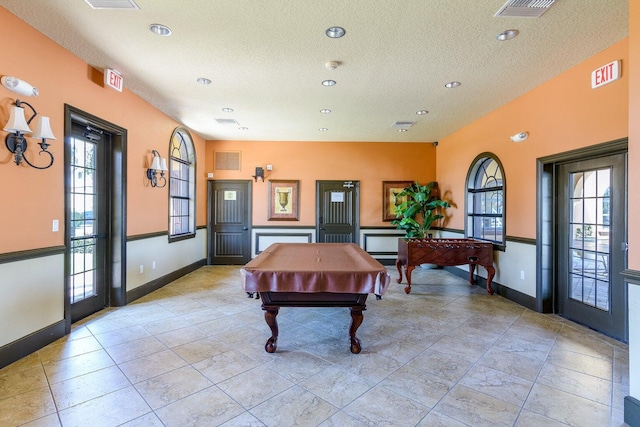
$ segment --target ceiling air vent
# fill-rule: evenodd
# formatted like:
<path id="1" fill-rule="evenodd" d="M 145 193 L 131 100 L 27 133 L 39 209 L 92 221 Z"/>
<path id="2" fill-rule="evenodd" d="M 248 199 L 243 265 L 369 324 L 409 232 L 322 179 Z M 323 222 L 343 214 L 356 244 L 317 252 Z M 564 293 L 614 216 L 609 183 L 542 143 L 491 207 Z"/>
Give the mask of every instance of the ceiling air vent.
<path id="1" fill-rule="evenodd" d="M 509 0 L 493 17 L 532 18 L 538 18 L 543 14 L 554 4 L 556 0 Z"/>
<path id="2" fill-rule="evenodd" d="M 397 121 L 392 124 L 392 127 L 399 129 L 407 129 L 411 127 L 411 126 L 416 123 L 413 121 Z"/>
<path id="3" fill-rule="evenodd" d="M 234 125 L 236 126 L 240 124 L 234 119 L 215 119 L 218 124 L 227 125 Z"/>
<path id="4" fill-rule="evenodd" d="M 139 8 L 137 4 L 132 0 L 84 0 L 94 9 L 116 9 L 121 10 L 125 9 L 134 10 L 138 10 Z"/>

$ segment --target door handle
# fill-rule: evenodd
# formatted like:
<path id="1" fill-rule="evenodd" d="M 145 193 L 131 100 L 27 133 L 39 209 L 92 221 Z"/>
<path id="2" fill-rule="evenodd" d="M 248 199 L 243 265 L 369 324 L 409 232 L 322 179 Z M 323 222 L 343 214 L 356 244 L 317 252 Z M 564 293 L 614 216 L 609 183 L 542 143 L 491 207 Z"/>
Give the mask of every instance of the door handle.
<path id="1" fill-rule="evenodd" d="M 247 228 L 246 226 L 242 228 L 244 231 L 248 230 L 248 226 Z"/>

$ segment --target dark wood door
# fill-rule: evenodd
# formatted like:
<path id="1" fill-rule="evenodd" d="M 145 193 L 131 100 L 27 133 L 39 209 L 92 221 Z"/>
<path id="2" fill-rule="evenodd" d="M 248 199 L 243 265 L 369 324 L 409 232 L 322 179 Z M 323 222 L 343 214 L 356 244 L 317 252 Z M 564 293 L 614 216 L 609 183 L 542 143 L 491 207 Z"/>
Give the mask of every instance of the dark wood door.
<path id="1" fill-rule="evenodd" d="M 216 180 L 208 182 L 208 263 L 214 265 L 244 265 L 251 259 L 251 244 L 250 240 L 251 226 L 251 194 L 252 184 L 250 180 Z"/>
<path id="2" fill-rule="evenodd" d="M 560 165 L 558 171 L 558 310 L 561 315 L 618 339 L 627 341 L 627 308 L 625 284 L 620 274 L 626 267 L 626 154 L 617 154 L 590 160 L 578 161 Z"/>
<path id="3" fill-rule="evenodd" d="M 316 240 L 320 243 L 358 243 L 359 223 L 359 181 L 316 181 Z"/>

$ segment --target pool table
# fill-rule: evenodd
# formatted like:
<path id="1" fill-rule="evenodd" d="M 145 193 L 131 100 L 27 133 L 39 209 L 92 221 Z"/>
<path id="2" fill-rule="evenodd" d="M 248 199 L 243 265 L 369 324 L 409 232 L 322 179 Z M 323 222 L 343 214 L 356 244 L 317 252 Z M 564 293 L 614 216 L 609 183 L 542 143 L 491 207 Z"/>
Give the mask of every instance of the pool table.
<path id="1" fill-rule="evenodd" d="M 281 307 L 349 307 L 352 319 L 349 332 L 351 353 L 361 352 L 361 344 L 355 333 L 363 321 L 363 312 L 366 308 L 366 300 L 369 293 L 375 294 L 379 298 L 386 292 L 391 278 L 385 267 L 358 246 L 351 243 L 276 243 L 271 245 L 241 269 L 241 281 L 243 290 L 248 293 L 259 293 L 265 313 L 265 320 L 272 333 L 265 345 L 265 350 L 270 353 L 275 352 L 277 347 L 278 329 L 276 317 Z"/>

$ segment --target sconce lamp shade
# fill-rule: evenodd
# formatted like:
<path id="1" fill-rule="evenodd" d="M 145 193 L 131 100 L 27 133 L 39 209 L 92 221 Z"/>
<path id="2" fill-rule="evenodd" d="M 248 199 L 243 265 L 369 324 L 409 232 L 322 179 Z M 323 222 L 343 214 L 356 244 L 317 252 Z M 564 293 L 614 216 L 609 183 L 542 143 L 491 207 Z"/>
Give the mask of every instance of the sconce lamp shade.
<path id="1" fill-rule="evenodd" d="M 33 138 L 46 139 L 56 140 L 56 137 L 54 136 L 50 127 L 50 122 L 49 117 L 43 116 L 38 116 L 35 130 L 32 136 Z"/>
<path id="2" fill-rule="evenodd" d="M 15 106 L 11 108 L 9 120 L 4 128 L 4 131 L 15 133 L 19 132 L 26 133 L 32 133 L 26 121 L 24 112 L 24 108 Z"/>
<path id="3" fill-rule="evenodd" d="M 154 155 L 150 169 L 152 169 L 158 171 L 168 171 L 166 159 L 158 155 Z"/>
<path id="4" fill-rule="evenodd" d="M 150 169 L 156 170 L 160 170 L 161 166 L 161 157 L 159 156 L 154 156 L 151 164 Z"/>

